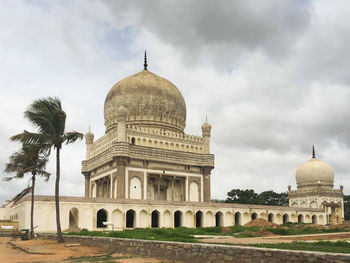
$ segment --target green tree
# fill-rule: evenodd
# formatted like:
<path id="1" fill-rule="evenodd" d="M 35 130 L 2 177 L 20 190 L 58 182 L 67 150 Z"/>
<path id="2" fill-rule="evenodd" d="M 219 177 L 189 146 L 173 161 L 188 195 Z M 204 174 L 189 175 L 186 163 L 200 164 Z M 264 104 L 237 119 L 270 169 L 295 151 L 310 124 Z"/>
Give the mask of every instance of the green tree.
<path id="1" fill-rule="evenodd" d="M 259 194 L 257 198 L 257 203 L 260 204 L 264 205 L 281 206 L 288 206 L 289 203 L 288 198 L 288 194 L 287 192 L 277 193 L 271 190 L 267 191 L 265 191 Z"/>
<path id="2" fill-rule="evenodd" d="M 66 114 L 62 108 L 60 99 L 49 97 L 47 98 L 35 100 L 24 113 L 25 117 L 38 129 L 37 133 L 30 132 L 25 130 L 23 133 L 13 136 L 11 139 L 15 141 L 19 141 L 23 143 L 31 143 L 41 145 L 50 153 L 51 149 L 52 148 L 56 150 L 56 170 L 55 193 L 56 216 L 57 234 L 57 240 L 59 243 L 64 242 L 62 233 L 60 220 L 59 197 L 60 166 L 60 151 L 64 143 L 67 144 L 73 143 L 79 139 L 83 139 L 83 134 L 78 132 L 65 132 L 66 120 Z"/>
<path id="3" fill-rule="evenodd" d="M 257 202 L 257 198 L 258 194 L 253 191 L 255 190 L 251 189 L 242 190 L 240 189 L 232 189 L 231 191 L 227 193 L 227 197 L 225 201 L 227 203 L 232 203 L 251 204 L 256 204 Z"/>
<path id="4" fill-rule="evenodd" d="M 344 216 L 345 220 L 350 220 L 350 195 L 344 195 Z"/>
<path id="5" fill-rule="evenodd" d="M 35 236 L 34 235 L 34 227 L 33 223 L 34 213 L 34 197 L 36 176 L 38 175 L 44 177 L 47 182 L 51 174 L 45 171 L 48 160 L 47 156 L 43 153 L 42 149 L 39 145 L 29 144 L 23 144 L 21 150 L 12 154 L 9 158 L 9 163 L 6 164 L 5 173 L 15 173 L 15 175 L 7 177 L 3 177 L 5 181 L 9 181 L 13 179 L 22 179 L 26 173 L 31 173 L 31 184 L 32 182 L 31 190 L 32 194 L 31 195 L 31 237 Z"/>
<path id="6" fill-rule="evenodd" d="M 227 203 L 253 204 L 267 205 L 284 206 L 288 206 L 288 194 L 287 192 L 277 193 L 271 190 L 269 191 L 265 191 L 259 194 L 255 193 L 253 189 L 248 189 L 244 190 L 238 189 L 232 189 L 231 191 L 227 193 L 227 197 L 225 201 Z"/>

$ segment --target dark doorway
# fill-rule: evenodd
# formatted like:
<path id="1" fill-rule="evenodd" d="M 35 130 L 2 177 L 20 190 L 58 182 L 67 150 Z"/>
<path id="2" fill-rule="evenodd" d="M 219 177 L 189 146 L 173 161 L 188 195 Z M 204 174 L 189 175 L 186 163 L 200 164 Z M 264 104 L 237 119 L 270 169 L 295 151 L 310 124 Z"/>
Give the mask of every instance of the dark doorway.
<path id="1" fill-rule="evenodd" d="M 135 138 L 133 136 L 131 139 L 131 144 L 134 145 L 135 145 Z"/>
<path id="2" fill-rule="evenodd" d="M 126 228 L 134 228 L 135 224 L 135 211 L 133 210 L 128 210 L 126 214 Z"/>
<path id="3" fill-rule="evenodd" d="M 283 217 L 283 224 L 288 223 L 289 222 L 289 218 L 288 214 L 284 214 Z"/>
<path id="4" fill-rule="evenodd" d="M 312 224 L 317 224 L 317 219 L 316 215 L 313 215 L 312 218 Z"/>
<path id="5" fill-rule="evenodd" d="M 174 214 L 174 227 L 176 228 L 182 226 L 181 218 L 182 216 L 182 212 L 180 211 L 176 211 Z"/>
<path id="6" fill-rule="evenodd" d="M 159 226 L 159 212 L 156 210 L 154 210 L 151 215 L 152 220 L 151 225 L 152 228 L 158 228 Z"/>
<path id="7" fill-rule="evenodd" d="M 298 223 L 304 223 L 304 219 L 303 215 L 299 214 L 298 217 Z"/>
<path id="8" fill-rule="evenodd" d="M 251 216 L 251 219 L 254 220 L 258 218 L 258 215 L 255 213 L 254 212 Z"/>
<path id="9" fill-rule="evenodd" d="M 216 226 L 223 226 L 223 214 L 221 212 L 217 212 L 215 215 L 216 222 Z"/>
<path id="10" fill-rule="evenodd" d="M 104 209 L 100 209 L 99 211 L 98 209 L 97 216 L 97 228 L 104 228 L 107 226 L 102 223 L 107 221 L 107 213 Z"/>
<path id="11" fill-rule="evenodd" d="M 203 226 L 203 213 L 201 211 L 197 211 L 199 212 L 196 212 L 196 227 L 198 228 Z"/>
<path id="12" fill-rule="evenodd" d="M 268 213 L 268 222 L 273 222 L 274 216 L 271 212 L 269 215 Z"/>
<path id="13" fill-rule="evenodd" d="M 235 215 L 235 225 L 241 225 L 241 216 L 240 212 L 236 212 Z"/>

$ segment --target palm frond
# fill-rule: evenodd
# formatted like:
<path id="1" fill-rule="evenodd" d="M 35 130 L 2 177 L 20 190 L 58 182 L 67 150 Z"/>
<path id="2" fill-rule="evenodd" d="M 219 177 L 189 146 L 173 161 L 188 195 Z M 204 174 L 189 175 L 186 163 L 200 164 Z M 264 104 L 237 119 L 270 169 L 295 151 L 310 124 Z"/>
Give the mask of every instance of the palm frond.
<path id="1" fill-rule="evenodd" d="M 63 138 L 63 142 L 65 142 L 67 144 L 73 143 L 79 139 L 83 139 L 84 135 L 81 133 L 73 131 L 74 132 L 68 132 L 64 134 Z"/>

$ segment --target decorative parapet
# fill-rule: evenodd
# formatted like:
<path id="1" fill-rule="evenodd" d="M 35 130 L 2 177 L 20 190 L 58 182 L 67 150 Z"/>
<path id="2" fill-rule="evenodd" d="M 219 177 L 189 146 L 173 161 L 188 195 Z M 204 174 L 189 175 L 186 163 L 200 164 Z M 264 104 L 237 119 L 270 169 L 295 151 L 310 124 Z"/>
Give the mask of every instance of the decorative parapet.
<path id="1" fill-rule="evenodd" d="M 341 190 L 337 189 L 330 189 L 314 188 L 316 189 L 302 190 L 293 190 L 288 192 L 289 198 L 304 196 L 313 195 L 328 195 L 332 196 L 339 197 L 343 196 L 343 192 Z"/>
<path id="2" fill-rule="evenodd" d="M 148 136 L 152 138 L 158 138 L 176 141 L 181 140 L 182 142 L 193 143 L 201 143 L 204 139 L 200 136 L 190 135 L 178 132 L 175 132 L 157 128 L 147 128 L 136 126 L 131 125 L 127 125 L 127 128 L 128 134 L 139 134 Z"/>
<path id="3" fill-rule="evenodd" d="M 201 136 L 188 135 L 169 131 L 160 129 L 154 129 L 138 127 L 130 125 L 127 125 L 127 141 L 134 144 L 144 146 L 156 148 L 172 150 L 186 152 L 199 153 L 203 153 L 204 148 L 203 146 L 204 142 Z M 91 159 L 103 152 L 104 152 L 113 147 L 114 144 L 121 141 L 116 132 L 111 132 L 106 134 L 91 144 L 90 143 L 88 157 L 87 159 Z"/>
<path id="4" fill-rule="evenodd" d="M 188 152 L 174 151 L 170 150 L 147 147 L 136 145 L 132 145 L 128 143 L 118 142 L 114 142 L 111 147 L 107 149 L 101 153 L 95 156 L 88 160 L 82 162 L 82 173 L 87 172 L 97 168 L 107 163 L 112 161 L 117 156 L 123 156 L 129 158 L 144 160 L 148 160 L 164 162 L 171 163 L 179 163 L 187 165 L 203 166 L 214 167 L 214 155 L 210 154 L 201 154 Z"/>

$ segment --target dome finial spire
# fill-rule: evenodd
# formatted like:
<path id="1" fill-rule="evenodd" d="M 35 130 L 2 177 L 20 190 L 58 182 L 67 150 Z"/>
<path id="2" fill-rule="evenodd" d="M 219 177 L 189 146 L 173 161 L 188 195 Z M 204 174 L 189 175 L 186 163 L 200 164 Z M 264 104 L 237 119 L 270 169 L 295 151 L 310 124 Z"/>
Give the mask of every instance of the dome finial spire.
<path id="1" fill-rule="evenodd" d="M 315 149 L 313 144 L 313 147 L 312 158 L 316 158 L 315 155 Z"/>
<path id="2" fill-rule="evenodd" d="M 144 58 L 144 70 L 147 70 L 147 65 L 148 67 L 147 60 L 147 56 L 146 51 L 145 49 Z"/>

